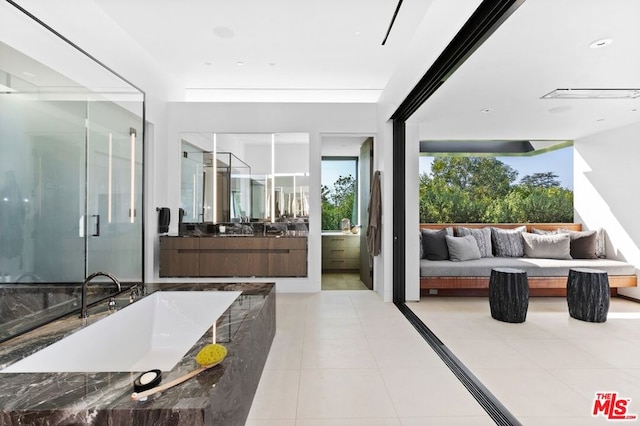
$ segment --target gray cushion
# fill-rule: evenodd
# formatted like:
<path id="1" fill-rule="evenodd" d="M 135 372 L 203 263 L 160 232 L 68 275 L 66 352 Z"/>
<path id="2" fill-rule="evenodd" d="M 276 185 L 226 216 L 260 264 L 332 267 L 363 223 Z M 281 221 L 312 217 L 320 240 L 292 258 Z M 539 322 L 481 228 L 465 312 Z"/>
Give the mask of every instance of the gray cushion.
<path id="1" fill-rule="evenodd" d="M 492 251 L 491 236 L 491 229 L 487 227 L 479 229 L 468 228 L 460 226 L 457 227 L 457 232 L 459 236 L 463 236 L 472 235 L 476 240 L 482 258 L 493 257 Z"/>
<path id="2" fill-rule="evenodd" d="M 450 227 L 438 230 L 421 229 L 423 249 L 423 258 L 430 260 L 449 260 L 449 253 L 445 237 L 448 235 L 453 236 L 453 228 Z"/>
<path id="3" fill-rule="evenodd" d="M 524 249 L 524 256 L 531 258 L 566 259 L 572 259 L 570 252 L 570 238 L 568 234 L 554 234 L 542 235 L 524 232 L 522 233 Z"/>
<path id="4" fill-rule="evenodd" d="M 524 250 L 522 232 L 526 231 L 526 226 L 521 226 L 514 229 L 503 229 L 491 227 L 492 241 L 495 257 L 522 257 L 524 254 Z"/>
<path id="5" fill-rule="evenodd" d="M 460 237 L 446 236 L 446 242 L 448 247 L 449 255 L 451 261 L 464 261 L 478 259 L 482 258 L 475 236 L 470 235 Z"/>
<path id="6" fill-rule="evenodd" d="M 570 239 L 570 252 L 573 259 L 597 259 L 598 257 L 596 253 L 596 230 L 591 231 L 572 231 L 569 233 Z"/>
<path id="7" fill-rule="evenodd" d="M 605 230 L 602 228 L 598 228 L 596 231 L 596 256 L 599 258 L 606 258 L 606 241 Z"/>
<path id="8" fill-rule="evenodd" d="M 569 260 L 526 258 L 504 258 L 495 257 L 461 262 L 420 260 L 420 275 L 427 277 L 490 277 L 491 269 L 497 267 L 523 269 L 529 277 L 567 277 L 570 268 L 589 268 L 607 271 L 609 276 L 618 275 L 635 275 L 636 267 L 626 262 L 607 259 L 577 259 Z"/>
<path id="9" fill-rule="evenodd" d="M 597 258 L 606 258 L 606 239 L 605 232 L 603 228 L 599 228 L 595 230 L 596 234 L 595 245 L 595 254 Z M 555 230 L 549 231 L 542 230 L 534 228 L 533 227 L 532 232 L 538 234 L 553 234 L 564 233 L 579 232 L 577 231 L 573 231 L 563 228 L 559 228 Z M 588 231 L 579 231 L 582 232 L 590 232 Z"/>

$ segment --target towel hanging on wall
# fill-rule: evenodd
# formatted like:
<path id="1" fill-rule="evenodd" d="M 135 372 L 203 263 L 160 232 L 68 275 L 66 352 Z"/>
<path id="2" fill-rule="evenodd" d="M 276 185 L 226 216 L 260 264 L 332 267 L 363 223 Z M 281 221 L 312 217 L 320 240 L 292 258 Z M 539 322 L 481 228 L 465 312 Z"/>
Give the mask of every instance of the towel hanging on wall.
<path id="1" fill-rule="evenodd" d="M 381 197 L 381 176 L 380 171 L 375 171 L 372 181 L 368 210 L 369 214 L 369 218 L 366 233 L 367 250 L 372 256 L 376 256 L 380 254 L 381 246 L 381 216 L 382 212 Z"/>
<path id="2" fill-rule="evenodd" d="M 160 234 L 169 232 L 170 216 L 170 210 L 167 206 L 155 209 L 159 212 L 158 217 L 158 233 Z"/>

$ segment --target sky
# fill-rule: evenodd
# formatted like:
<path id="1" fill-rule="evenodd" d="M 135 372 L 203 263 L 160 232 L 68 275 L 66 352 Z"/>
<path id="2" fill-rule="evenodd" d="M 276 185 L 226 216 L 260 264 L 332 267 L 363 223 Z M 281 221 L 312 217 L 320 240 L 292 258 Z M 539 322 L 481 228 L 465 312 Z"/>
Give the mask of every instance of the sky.
<path id="1" fill-rule="evenodd" d="M 330 161 L 322 160 L 321 179 L 321 184 L 331 188 L 333 187 L 333 183 L 341 176 L 346 176 L 351 175 L 356 177 L 356 163 L 354 160 L 336 161 L 332 160 Z"/>
<path id="2" fill-rule="evenodd" d="M 519 183 L 520 179 L 527 175 L 552 171 L 557 175 L 562 187 L 573 190 L 573 146 L 568 147 L 534 156 L 524 157 L 518 157 L 508 156 L 496 158 L 519 172 L 515 183 Z M 421 175 L 424 172 L 430 172 L 430 168 L 434 157 L 426 157 L 420 158 L 419 170 Z"/>

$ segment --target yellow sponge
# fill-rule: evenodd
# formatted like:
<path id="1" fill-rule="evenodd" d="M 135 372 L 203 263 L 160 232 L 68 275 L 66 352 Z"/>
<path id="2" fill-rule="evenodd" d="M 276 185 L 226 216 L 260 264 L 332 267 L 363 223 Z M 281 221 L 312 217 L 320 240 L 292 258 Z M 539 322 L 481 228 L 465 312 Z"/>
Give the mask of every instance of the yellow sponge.
<path id="1" fill-rule="evenodd" d="M 227 349 L 223 346 L 219 344 L 209 344 L 202 348 L 198 353 L 196 357 L 196 362 L 201 366 L 207 366 L 218 363 L 224 359 L 227 353 Z"/>

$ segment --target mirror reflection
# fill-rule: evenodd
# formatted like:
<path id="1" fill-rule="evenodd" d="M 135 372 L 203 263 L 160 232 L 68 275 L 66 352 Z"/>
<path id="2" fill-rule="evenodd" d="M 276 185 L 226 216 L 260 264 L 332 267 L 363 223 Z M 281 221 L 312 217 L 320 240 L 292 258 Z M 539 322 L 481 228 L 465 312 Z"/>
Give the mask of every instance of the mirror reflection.
<path id="1" fill-rule="evenodd" d="M 182 169 L 181 174 L 181 212 L 183 224 L 266 223 L 280 222 L 297 223 L 308 224 L 309 204 L 309 180 L 308 166 L 309 135 L 304 133 L 242 134 L 218 133 L 182 133 L 181 138 Z"/>

